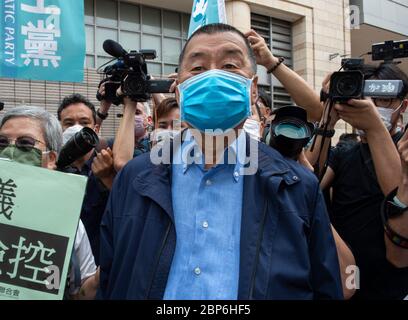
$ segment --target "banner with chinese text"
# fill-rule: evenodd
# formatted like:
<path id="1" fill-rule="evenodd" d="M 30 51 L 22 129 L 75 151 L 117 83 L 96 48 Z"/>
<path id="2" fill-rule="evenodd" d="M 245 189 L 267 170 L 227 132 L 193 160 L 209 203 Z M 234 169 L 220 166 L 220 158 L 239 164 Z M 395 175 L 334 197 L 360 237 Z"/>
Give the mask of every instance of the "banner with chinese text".
<path id="1" fill-rule="evenodd" d="M 224 0 L 195 0 L 193 4 L 188 36 L 189 37 L 198 29 L 203 26 L 208 24 L 215 23 L 227 23 L 226 15 L 225 4 Z"/>
<path id="2" fill-rule="evenodd" d="M 65 290 L 67 274 L 81 209 L 86 183 L 86 178 L 78 175 L 72 175 L 0 159 L 0 300 L 8 299 L 21 300 L 55 300 L 62 299 Z"/>
<path id="3" fill-rule="evenodd" d="M 0 10 L 0 77 L 40 80 L 77 82 L 83 81 L 83 73 L 85 54 L 84 5 L 84 0 L 2 0 Z"/>

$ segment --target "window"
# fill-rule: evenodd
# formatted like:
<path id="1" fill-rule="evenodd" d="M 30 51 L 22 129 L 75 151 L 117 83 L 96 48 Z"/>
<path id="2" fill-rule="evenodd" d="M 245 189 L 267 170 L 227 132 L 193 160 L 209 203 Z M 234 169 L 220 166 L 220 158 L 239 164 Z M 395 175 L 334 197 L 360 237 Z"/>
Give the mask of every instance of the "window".
<path id="1" fill-rule="evenodd" d="M 91 68 L 96 68 L 109 61 L 111 57 L 105 53 L 102 47 L 103 43 L 106 39 L 111 39 L 117 41 L 127 50 L 155 49 L 157 56 L 155 60 L 148 61 L 148 72 L 154 76 L 158 76 L 167 75 L 174 72 L 178 64 L 178 58 L 183 46 L 186 42 L 190 16 L 187 14 L 114 0 L 85 0 L 85 16 L 87 44 L 86 47 L 86 67 Z"/>
<path id="2" fill-rule="evenodd" d="M 292 54 L 292 26 L 290 22 L 285 21 L 273 18 L 252 13 L 251 16 L 251 25 L 253 29 L 263 37 L 264 37 L 268 45 L 272 50 L 273 54 L 278 57 L 284 57 L 286 65 L 291 68 L 293 67 Z M 259 85 L 272 95 L 272 108 L 274 109 L 293 104 L 289 95 L 285 90 L 280 82 L 272 75 L 268 75 L 265 68 L 261 66 L 258 66 Z"/>

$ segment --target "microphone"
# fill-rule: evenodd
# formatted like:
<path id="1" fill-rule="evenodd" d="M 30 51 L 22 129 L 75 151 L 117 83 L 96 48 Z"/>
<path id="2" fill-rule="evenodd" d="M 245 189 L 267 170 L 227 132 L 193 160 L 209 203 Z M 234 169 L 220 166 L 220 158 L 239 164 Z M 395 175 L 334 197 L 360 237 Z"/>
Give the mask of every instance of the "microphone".
<path id="1" fill-rule="evenodd" d="M 120 44 L 112 40 L 109 39 L 104 41 L 103 46 L 104 51 L 110 55 L 117 58 L 123 57 L 127 53 Z"/>

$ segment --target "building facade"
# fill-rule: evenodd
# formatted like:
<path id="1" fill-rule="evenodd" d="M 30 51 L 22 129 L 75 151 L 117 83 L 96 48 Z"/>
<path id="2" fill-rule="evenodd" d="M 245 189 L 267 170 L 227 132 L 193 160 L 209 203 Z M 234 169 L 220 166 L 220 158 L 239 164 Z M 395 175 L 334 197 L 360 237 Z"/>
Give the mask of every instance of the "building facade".
<path id="1" fill-rule="evenodd" d="M 395 41 L 408 39 L 408 0 L 350 0 L 351 9 L 351 13 L 353 17 L 354 23 L 351 27 L 351 53 L 353 57 L 358 57 L 370 51 L 373 44 L 383 42 L 387 40 L 393 40 Z M 398 66 L 408 75 L 408 58 L 404 58 L 395 60 L 399 62 Z M 371 55 L 364 55 L 365 62 L 372 63 Z M 404 124 L 407 124 L 408 112 L 403 115 Z M 378 61 L 373 63 L 379 63 Z"/>
<path id="2" fill-rule="evenodd" d="M 112 59 L 102 50 L 102 42 L 107 39 L 119 41 L 126 50 L 155 49 L 157 53 L 157 59 L 147 62 L 149 73 L 156 77 L 163 77 L 175 71 L 180 52 L 187 39 L 192 0 L 85 0 L 86 55 L 84 81 L 80 83 L 68 83 L 44 81 L 17 80 L 0 78 L 0 100 L 5 101 L 6 109 L 22 104 L 27 104 L 43 106 L 48 110 L 55 113 L 59 102 L 65 96 L 75 92 L 84 95 L 97 104 L 95 96 L 98 84 L 102 78 L 99 68 Z M 333 58 L 333 55 L 351 55 L 351 30 L 347 27 L 349 0 L 226 0 L 227 17 L 228 23 L 245 32 L 252 28 L 264 36 L 276 56 L 286 57 L 286 63 L 305 79 L 316 91 L 320 91 L 322 81 L 327 74 L 339 68 L 341 57 Z M 259 68 L 260 84 L 272 95 L 275 108 L 292 103 L 290 98 L 274 76 L 267 75 L 266 70 Z M 107 119 L 103 124 L 102 135 L 109 137 L 114 135 L 120 120 L 117 116 L 122 113 L 122 108 L 113 106 Z M 338 135 L 346 130 L 346 124 L 339 124 Z"/>

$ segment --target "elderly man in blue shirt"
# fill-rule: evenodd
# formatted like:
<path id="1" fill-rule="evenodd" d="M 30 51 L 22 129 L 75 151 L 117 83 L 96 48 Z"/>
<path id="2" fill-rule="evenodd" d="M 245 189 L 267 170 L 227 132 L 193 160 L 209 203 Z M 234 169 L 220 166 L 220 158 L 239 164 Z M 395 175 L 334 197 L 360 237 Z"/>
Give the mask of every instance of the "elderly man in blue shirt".
<path id="1" fill-rule="evenodd" d="M 160 151 L 142 155 L 131 161 L 118 175 L 115 181 L 101 226 L 100 298 L 107 299 L 343 299 L 337 252 L 324 202 L 316 178 L 308 171 L 294 161 L 283 158 L 277 151 L 251 138 L 241 130 L 257 97 L 256 59 L 250 44 L 245 36 L 235 28 L 222 24 L 213 24 L 202 27 L 192 35 L 181 54 L 176 95 L 180 105 L 182 120 L 189 124 L 189 128 L 170 144 L 161 145 Z M 272 72 L 284 67 L 282 59 L 271 59 L 268 69 Z M 125 104 L 134 103 L 125 97 Z"/>

